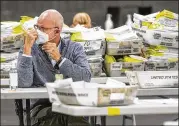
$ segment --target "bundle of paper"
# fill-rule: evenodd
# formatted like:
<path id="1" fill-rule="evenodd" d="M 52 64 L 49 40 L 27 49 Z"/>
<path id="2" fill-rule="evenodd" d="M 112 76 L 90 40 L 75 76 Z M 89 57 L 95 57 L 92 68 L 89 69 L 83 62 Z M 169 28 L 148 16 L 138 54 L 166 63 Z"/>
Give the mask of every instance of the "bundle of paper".
<path id="1" fill-rule="evenodd" d="M 178 49 L 174 48 L 169 48 L 165 51 L 163 52 L 171 53 L 178 54 Z"/>
<path id="2" fill-rule="evenodd" d="M 9 33 L 11 34 L 8 34 L 1 36 L 1 50 L 6 52 L 10 52 L 21 47 L 22 47 L 22 46 L 24 42 L 24 38 L 23 34 L 15 34 Z"/>
<path id="3" fill-rule="evenodd" d="M 151 30 L 149 29 L 145 30 L 147 29 L 133 27 L 133 30 L 137 32 L 136 33 L 140 38 L 144 40 L 145 43 L 152 45 L 161 45 L 172 48 L 178 48 L 178 32 L 165 31 L 157 30 Z"/>
<path id="4" fill-rule="evenodd" d="M 3 22 L 1 22 L 1 34 L 4 33 L 11 33 L 13 29 L 14 28 L 20 24 L 19 22 L 7 21 Z"/>
<path id="5" fill-rule="evenodd" d="M 1 23 L 3 28 L 2 30 L 1 28 L 1 50 L 8 52 L 9 52 L 13 49 L 22 47 L 22 46 L 24 43 L 24 36 L 25 30 L 34 28 L 34 24 L 38 23 L 37 22 L 38 17 L 33 18 L 26 16 L 21 16 L 21 20 L 18 22 L 7 22 L 9 23 L 5 22 Z"/>
<path id="6" fill-rule="evenodd" d="M 13 65 L 13 64 L 17 64 L 17 59 L 7 62 L 5 62 L 1 63 L 1 70 L 0 68 L 1 72 L 1 78 L 9 78 L 9 73 Z"/>
<path id="7" fill-rule="evenodd" d="M 89 63 L 92 75 L 92 77 L 100 77 L 102 72 L 102 64 L 103 60 L 102 56 L 90 56 L 92 57 L 87 57 L 88 63 Z"/>
<path id="8" fill-rule="evenodd" d="M 149 57 L 147 62 L 145 62 L 145 71 L 177 71 L 178 69 L 178 54 L 172 53 L 161 53 L 163 54 L 159 56 L 153 55 L 152 55 Z"/>
<path id="9" fill-rule="evenodd" d="M 127 40 L 138 39 L 138 37 L 135 32 L 134 32 L 127 26 L 125 25 L 114 29 L 112 29 L 105 31 L 105 38 L 107 42 L 117 42 Z"/>
<path id="10" fill-rule="evenodd" d="M 129 81 L 130 85 L 138 85 L 142 88 L 154 88 L 171 87 L 178 87 L 178 71 L 164 71 L 166 72 L 160 71 L 126 71 L 126 75 Z"/>
<path id="11" fill-rule="evenodd" d="M 136 34 L 132 32 L 127 32 L 129 33 L 120 34 L 122 35 L 110 34 L 106 34 L 106 41 L 109 42 L 117 42 L 131 40 L 135 39 L 133 40 L 138 39 L 137 35 Z"/>
<path id="12" fill-rule="evenodd" d="M 93 27 L 95 28 L 91 28 L 86 30 L 79 31 L 75 33 L 74 32 L 71 36 L 71 40 L 73 41 L 77 41 L 81 42 L 89 40 L 94 40 L 105 39 L 104 30 L 98 27 Z"/>
<path id="13" fill-rule="evenodd" d="M 15 34 L 13 33 L 13 29 L 19 25 L 19 22 L 1 22 L 1 46 L 0 50 L 2 50 L 8 52 L 12 51 L 13 49 L 20 48 L 23 44 L 24 37 L 23 37 L 22 33 Z"/>
<path id="14" fill-rule="evenodd" d="M 12 53 L 1 53 L 0 57 L 1 59 L 1 64 L 3 62 L 7 62 L 17 59 L 18 57 L 19 52 L 16 52 Z"/>
<path id="15" fill-rule="evenodd" d="M 88 62 L 91 63 L 102 62 L 103 60 L 102 56 L 100 55 L 95 55 L 97 56 L 93 56 L 87 57 Z"/>
<path id="16" fill-rule="evenodd" d="M 126 76 L 125 73 L 125 71 L 144 71 L 144 66 L 146 59 L 144 61 L 144 58 L 138 56 L 138 57 L 133 55 L 125 56 L 122 58 L 117 59 L 113 56 L 106 55 L 105 58 L 105 62 L 104 60 L 106 71 L 108 76 L 113 77 Z"/>
<path id="17" fill-rule="evenodd" d="M 103 32 L 110 34 L 116 34 L 120 35 L 121 34 L 130 33 L 131 31 L 131 30 L 127 25 L 123 25 L 123 26 L 116 28 L 108 30 L 106 30 Z"/>
<path id="18" fill-rule="evenodd" d="M 51 102 L 55 102 L 61 104 L 75 105 L 88 106 L 99 106 L 118 105 L 128 105 L 133 103 L 137 93 L 138 86 L 126 86 L 125 83 L 120 82 L 112 79 L 108 79 L 106 83 L 106 84 L 91 83 L 82 81 L 74 82 L 72 82 L 72 79 L 67 79 L 65 80 L 61 80 L 54 83 L 46 83 L 46 86 L 48 91 L 49 97 Z"/>
<path id="19" fill-rule="evenodd" d="M 140 39 L 133 31 L 130 31 L 126 32 L 122 33 L 122 32 L 119 34 L 112 34 L 107 33 L 105 34 L 107 43 L 107 54 L 110 55 L 121 55 L 136 54 L 140 54 L 141 52 L 141 48 L 143 47 L 143 43 L 142 39 Z M 129 29 L 127 26 L 122 26 L 117 29 L 122 29 L 126 28 L 126 30 L 130 30 Z"/>
<path id="20" fill-rule="evenodd" d="M 172 71 L 177 71 L 178 69 L 178 54 L 176 53 L 168 52 L 171 51 L 167 48 L 163 46 L 150 46 L 146 48 L 145 47 L 144 54 L 145 58 L 143 58 L 145 63 L 145 71 L 169 71 L 167 70 Z M 131 56 L 133 57 L 131 58 L 137 58 L 139 60 L 141 59 L 142 61 L 142 57 Z"/>
<path id="21" fill-rule="evenodd" d="M 85 52 L 87 56 L 90 56 L 101 55 L 101 56 L 105 54 L 106 44 L 104 32 L 104 30 L 98 27 L 95 27 L 88 29 L 88 31 L 82 31 L 74 33 L 71 33 L 70 39 L 74 42 L 78 43 L 82 45 Z"/>
<path id="22" fill-rule="evenodd" d="M 143 51 L 146 53 L 150 52 L 150 55 L 155 55 L 157 53 L 171 53 L 178 54 L 178 48 L 169 48 L 165 46 L 161 45 L 154 46 L 145 44 L 144 45 Z"/>
<path id="23" fill-rule="evenodd" d="M 151 45 L 164 45 L 168 47 L 178 48 L 178 14 L 176 14 L 172 12 L 167 10 L 163 10 L 163 11 L 148 15 L 144 16 L 139 14 L 134 13 L 133 18 L 134 21 L 133 26 L 132 25 L 134 31 L 136 31 L 137 35 L 143 39 L 145 40 L 143 41 Z"/>
<path id="24" fill-rule="evenodd" d="M 167 10 L 162 10 L 164 11 L 158 12 L 144 16 L 139 14 L 134 13 L 133 17 L 134 23 L 135 24 L 140 27 L 142 28 L 151 29 L 165 30 L 178 31 L 178 14 L 176 14 L 172 12 Z"/>
<path id="25" fill-rule="evenodd" d="M 77 25 L 73 28 L 67 27 L 63 27 L 62 29 L 62 33 L 71 33 L 82 32 L 86 32 L 91 30 L 80 25 Z"/>

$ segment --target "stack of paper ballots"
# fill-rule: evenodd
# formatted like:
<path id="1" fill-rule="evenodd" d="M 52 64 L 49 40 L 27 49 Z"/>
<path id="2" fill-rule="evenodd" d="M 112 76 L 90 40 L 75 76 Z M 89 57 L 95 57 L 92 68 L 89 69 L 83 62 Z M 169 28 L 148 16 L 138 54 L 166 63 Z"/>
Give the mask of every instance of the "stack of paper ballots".
<path id="1" fill-rule="evenodd" d="M 67 79 L 65 80 L 57 80 L 56 82 L 52 83 L 46 83 L 50 101 L 54 103 L 60 104 L 88 106 L 100 106 L 119 105 L 126 105 L 133 104 L 135 98 L 137 93 L 138 86 L 134 85 L 135 86 L 126 86 L 125 83 L 120 82 L 112 79 L 108 79 L 106 83 L 107 84 L 89 83 L 83 81 L 73 82 L 72 79 Z"/>

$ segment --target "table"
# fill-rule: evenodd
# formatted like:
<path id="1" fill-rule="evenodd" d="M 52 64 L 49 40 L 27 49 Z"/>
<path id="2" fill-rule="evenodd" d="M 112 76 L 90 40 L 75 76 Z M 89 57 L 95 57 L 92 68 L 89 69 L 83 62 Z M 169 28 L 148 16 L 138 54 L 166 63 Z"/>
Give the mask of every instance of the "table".
<path id="1" fill-rule="evenodd" d="M 45 88 L 19 88 L 14 91 L 12 91 L 8 88 L 1 88 L 1 99 L 36 99 L 49 98 L 47 91 L 47 89 Z M 137 96 L 166 96 L 168 95 L 173 96 L 177 96 L 178 94 L 178 88 L 155 88 L 151 89 L 138 89 L 138 92 Z"/>
<path id="2" fill-rule="evenodd" d="M 138 100 L 133 104 L 126 106 L 122 106 L 104 107 L 96 107 L 78 106 L 65 105 L 63 104 L 59 105 L 58 103 L 53 103 L 52 106 L 52 111 L 69 115 L 74 116 L 111 116 L 130 115 L 136 115 L 155 114 L 169 114 L 178 113 L 178 99 L 173 99 L 175 100 L 170 101 L 167 99 L 162 100 L 160 99 L 154 99 L 150 100 Z M 104 117 L 102 124 L 104 126 L 106 121 Z"/>
<path id="3" fill-rule="evenodd" d="M 125 82 L 123 83 L 128 83 L 128 81 L 127 77 L 97 77 L 95 78 L 91 78 L 91 82 L 100 83 L 104 83 L 102 84 L 106 83 L 107 79 L 108 78 L 114 79 L 120 81 Z M 9 79 L 1 79 L 1 86 L 9 86 L 10 83 Z"/>
<path id="4" fill-rule="evenodd" d="M 53 103 L 52 106 L 52 111 L 66 114 L 74 116 L 111 116 L 128 115 L 135 114 L 139 115 L 148 114 L 169 114 L 178 113 L 178 99 L 173 99 L 170 103 L 168 99 L 148 99 L 146 100 L 139 100 L 133 104 L 125 106 L 121 106 L 105 107 L 96 107 L 78 106 L 65 105 L 63 104 L 59 105 L 58 103 Z"/>
<path id="5" fill-rule="evenodd" d="M 47 98 L 49 97 L 46 88 L 19 88 L 14 91 L 12 91 L 8 88 L 1 88 L 1 99 L 16 99 L 17 103 L 16 103 L 20 108 L 23 108 L 22 104 L 22 100 L 20 99 L 26 99 L 26 103 L 27 111 L 30 107 L 30 99 L 38 99 Z M 156 88 L 154 89 L 139 89 L 138 92 L 137 96 L 158 96 L 175 95 L 175 96 L 178 95 L 178 88 Z M 24 125 L 22 119 L 23 121 L 23 111 L 22 109 L 19 111 L 21 111 L 20 115 L 21 115 L 20 123 L 22 126 Z M 26 112 L 29 113 L 30 113 L 30 110 Z M 27 122 L 30 123 L 30 121 Z"/>
<path id="6" fill-rule="evenodd" d="M 15 91 L 9 91 L 9 89 L 1 89 L 1 99 L 15 99 L 16 108 L 19 108 L 19 122 L 21 126 L 24 126 L 23 119 L 23 109 L 22 99 L 26 99 L 26 105 L 27 121 L 27 125 L 31 125 L 30 116 L 30 99 L 35 99 L 48 98 L 48 94 L 46 88 L 40 89 L 38 87 L 37 91 L 35 88 L 27 88 L 25 89 L 18 89 Z M 92 78 L 91 81 L 91 82 L 104 83 L 106 82 L 107 78 L 108 77 L 100 77 L 96 78 Z M 5 87 L 9 86 L 10 82 L 9 79 L 1 79 L 1 87 Z M 113 78 L 120 81 L 128 83 L 127 77 L 111 77 Z"/>
<path id="7" fill-rule="evenodd" d="M 17 91 L 10 91 L 9 88 L 1 88 L 1 99 L 15 99 L 17 106 L 20 106 L 18 107 L 22 109 L 18 110 L 21 111 L 19 115 L 21 116 L 20 119 L 20 123 L 22 126 L 24 125 L 22 119 L 23 121 L 23 117 L 22 100 L 20 99 L 26 99 L 27 114 L 30 119 L 30 99 L 37 99 L 48 98 L 47 88 L 19 88 L 15 90 Z M 154 89 L 139 89 L 137 97 L 138 96 L 157 96 L 159 95 L 164 96 L 169 95 L 174 96 L 178 95 L 178 88 L 156 88 Z M 112 78 L 116 80 L 121 81 L 125 83 L 128 83 L 128 81 L 127 77 L 101 77 L 97 78 L 93 78 L 92 77 L 91 82 L 94 82 L 104 84 L 108 78 Z M 9 86 L 9 79 L 1 79 L 1 86 Z M 30 122 L 28 119 L 27 122 L 30 126 Z"/>

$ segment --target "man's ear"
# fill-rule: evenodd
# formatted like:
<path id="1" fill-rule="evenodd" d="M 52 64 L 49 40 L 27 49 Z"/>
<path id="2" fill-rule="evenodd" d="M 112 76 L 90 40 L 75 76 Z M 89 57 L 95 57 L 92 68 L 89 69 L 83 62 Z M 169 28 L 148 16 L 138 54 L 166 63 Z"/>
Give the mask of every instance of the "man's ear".
<path id="1" fill-rule="evenodd" d="M 60 32 L 59 28 L 57 31 L 56 29 L 56 33 L 60 33 Z"/>
<path id="2" fill-rule="evenodd" d="M 55 31 L 55 33 L 60 33 L 60 29 L 58 28 L 56 28 Z"/>

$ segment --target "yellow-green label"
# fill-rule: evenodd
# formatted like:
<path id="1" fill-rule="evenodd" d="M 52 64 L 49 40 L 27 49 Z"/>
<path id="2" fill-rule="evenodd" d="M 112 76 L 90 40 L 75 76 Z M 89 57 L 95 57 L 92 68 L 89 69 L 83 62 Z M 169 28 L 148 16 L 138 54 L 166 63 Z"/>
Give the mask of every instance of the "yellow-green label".
<path id="1" fill-rule="evenodd" d="M 63 75 L 61 74 L 56 74 L 55 76 L 56 80 L 63 79 Z"/>

